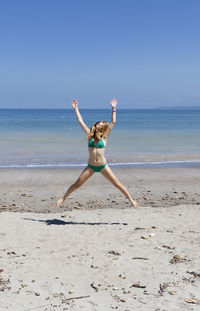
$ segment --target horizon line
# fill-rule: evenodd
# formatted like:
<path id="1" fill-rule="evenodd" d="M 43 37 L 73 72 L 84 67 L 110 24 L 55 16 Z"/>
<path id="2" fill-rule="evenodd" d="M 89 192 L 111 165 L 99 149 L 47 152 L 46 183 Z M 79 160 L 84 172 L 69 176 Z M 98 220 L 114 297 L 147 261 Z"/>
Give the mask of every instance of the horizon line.
<path id="1" fill-rule="evenodd" d="M 161 110 L 168 109 L 199 109 L 200 107 L 200 105 L 196 105 L 198 106 L 166 106 L 160 107 L 162 106 L 156 107 L 143 107 L 139 108 L 139 107 L 131 108 L 125 107 L 127 108 L 117 108 L 117 110 L 145 110 L 150 109 L 154 110 L 157 109 Z M 73 108 L 64 108 L 58 107 L 60 108 L 56 108 L 38 107 L 40 108 L 30 107 L 26 108 L 20 107 L 8 107 L 0 107 L 0 110 L 73 110 Z M 111 108 L 89 108 L 79 107 L 79 109 L 91 110 L 111 110 Z"/>

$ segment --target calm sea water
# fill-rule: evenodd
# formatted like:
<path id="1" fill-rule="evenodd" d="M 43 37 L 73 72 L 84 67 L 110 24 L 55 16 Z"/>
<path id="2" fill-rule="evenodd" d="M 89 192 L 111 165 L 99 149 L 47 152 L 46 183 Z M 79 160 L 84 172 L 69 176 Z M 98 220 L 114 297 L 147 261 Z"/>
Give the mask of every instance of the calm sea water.
<path id="1" fill-rule="evenodd" d="M 137 166 L 196 166 L 200 165 L 200 146 L 199 142 L 200 132 L 200 109 L 172 110 L 151 109 L 145 110 L 119 110 L 117 112 L 117 122 L 109 137 L 106 152 L 106 157 L 110 165 L 115 165 L 116 167 Z M 62 110 L 34 109 L 0 109 L 0 167 L 64 167 L 68 168 L 85 166 L 88 159 L 88 150 L 86 137 L 76 119 L 75 112 L 71 109 Z M 98 120 L 111 120 L 111 110 L 104 110 L 80 109 L 83 118 L 88 127 Z"/>

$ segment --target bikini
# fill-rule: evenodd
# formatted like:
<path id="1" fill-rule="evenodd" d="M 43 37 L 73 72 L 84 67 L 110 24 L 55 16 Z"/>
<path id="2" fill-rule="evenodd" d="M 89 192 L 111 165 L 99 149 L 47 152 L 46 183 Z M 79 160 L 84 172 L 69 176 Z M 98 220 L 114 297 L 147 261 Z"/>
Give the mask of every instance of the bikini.
<path id="1" fill-rule="evenodd" d="M 89 148 L 105 148 L 104 142 L 101 138 L 99 141 L 97 145 L 95 145 L 94 140 L 95 139 L 91 138 L 88 145 Z M 95 172 L 99 172 L 108 164 L 106 163 L 103 165 L 99 166 L 95 166 L 88 164 L 88 168 L 89 167 Z"/>

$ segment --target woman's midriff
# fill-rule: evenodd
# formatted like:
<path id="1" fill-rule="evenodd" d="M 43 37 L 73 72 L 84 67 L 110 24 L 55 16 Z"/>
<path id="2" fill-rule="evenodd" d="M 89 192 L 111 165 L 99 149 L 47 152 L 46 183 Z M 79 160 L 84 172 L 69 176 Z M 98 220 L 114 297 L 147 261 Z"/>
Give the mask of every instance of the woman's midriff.
<path id="1" fill-rule="evenodd" d="M 89 157 L 88 164 L 95 166 L 100 166 L 105 164 L 106 162 L 106 160 L 104 156 L 105 150 L 104 148 L 90 148 L 92 147 L 88 148 L 89 152 Z"/>

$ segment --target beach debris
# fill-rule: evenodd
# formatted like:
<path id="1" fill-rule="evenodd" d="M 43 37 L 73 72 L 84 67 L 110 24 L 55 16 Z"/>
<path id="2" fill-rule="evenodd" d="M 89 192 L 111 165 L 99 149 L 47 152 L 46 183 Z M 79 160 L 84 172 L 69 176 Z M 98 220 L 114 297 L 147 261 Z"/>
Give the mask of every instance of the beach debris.
<path id="1" fill-rule="evenodd" d="M 164 284 L 159 284 L 159 288 L 158 292 L 160 295 L 164 295 L 163 294 L 165 290 L 169 285 L 168 283 L 162 283 Z"/>
<path id="2" fill-rule="evenodd" d="M 126 299 L 122 298 L 120 298 L 120 302 L 126 302 Z"/>
<path id="3" fill-rule="evenodd" d="M 60 298 L 64 296 L 64 293 L 60 292 L 61 293 L 57 293 L 53 294 L 53 297 L 56 298 Z"/>
<path id="4" fill-rule="evenodd" d="M 70 213 L 69 218 L 73 218 L 75 216 L 71 214 Z"/>
<path id="5" fill-rule="evenodd" d="M 112 250 L 107 252 L 110 254 L 115 255 L 120 255 L 122 254 L 116 251 Z"/>
<path id="6" fill-rule="evenodd" d="M 74 293 L 74 290 L 68 290 L 70 291 L 67 293 L 72 294 Z"/>
<path id="7" fill-rule="evenodd" d="M 155 207 L 155 204 L 157 204 L 153 201 L 149 201 L 148 203 L 153 207 Z"/>
<path id="8" fill-rule="evenodd" d="M 129 291 L 125 291 L 124 289 L 123 294 L 130 294 L 131 293 L 130 289 Z"/>
<path id="9" fill-rule="evenodd" d="M 149 258 L 143 257 L 134 257 L 131 259 L 136 260 L 149 260 Z"/>
<path id="10" fill-rule="evenodd" d="M 183 262 L 187 259 L 185 259 L 178 255 L 174 255 L 172 259 L 170 261 L 171 264 L 174 264 Z"/>
<path id="11" fill-rule="evenodd" d="M 21 196 L 24 197 L 33 197 L 33 195 L 31 194 L 22 193 Z"/>
<path id="12" fill-rule="evenodd" d="M 89 295 L 85 296 L 73 297 L 72 297 L 64 299 L 63 301 L 62 299 L 62 303 L 64 303 L 68 301 L 71 301 L 77 299 L 88 298 L 91 296 Z"/>
<path id="13" fill-rule="evenodd" d="M 79 202 L 77 203 L 79 207 L 83 207 L 85 205 Z"/>
<path id="14" fill-rule="evenodd" d="M 150 232 L 149 237 L 153 237 L 157 235 L 155 233 L 151 233 Z"/>
<path id="15" fill-rule="evenodd" d="M 189 298 L 187 298 L 183 300 L 186 301 L 184 302 L 195 304 L 199 304 L 199 301 L 195 298 L 187 299 Z"/>
<path id="16" fill-rule="evenodd" d="M 68 215 L 64 214 L 60 216 L 62 217 L 63 218 L 64 218 Z"/>
<path id="17" fill-rule="evenodd" d="M 174 250 L 175 248 L 176 247 L 172 247 L 167 245 L 164 245 L 161 247 L 166 248 L 170 250 Z"/>
<path id="18" fill-rule="evenodd" d="M 3 205 L 2 204 L 1 211 L 4 210 L 2 211 L 7 211 L 12 210 L 12 207 L 10 207 L 8 208 L 7 206 Z M 18 205 L 18 207 L 19 207 L 19 206 Z"/>
<path id="19" fill-rule="evenodd" d="M 0 291 L 4 292 L 5 290 L 9 290 L 12 288 L 8 286 L 6 286 L 10 283 L 10 279 L 5 279 L 2 277 L 0 277 Z"/>
<path id="20" fill-rule="evenodd" d="M 188 273 L 194 276 L 195 277 L 200 277 L 200 273 L 196 273 L 195 271 L 189 271 L 191 270 L 185 272 Z"/>
<path id="21" fill-rule="evenodd" d="M 122 298 L 118 297 L 120 296 L 115 295 L 113 298 L 117 300 L 117 302 L 126 302 L 126 299 Z"/>
<path id="22" fill-rule="evenodd" d="M 75 206 L 72 208 L 76 209 L 80 209 L 80 206 Z"/>
<path id="23" fill-rule="evenodd" d="M 123 279 L 126 279 L 126 276 L 122 274 L 119 274 L 119 277 Z"/>
<path id="24" fill-rule="evenodd" d="M 111 289 L 115 290 L 119 290 L 119 288 L 118 287 L 114 287 Z"/>
<path id="25" fill-rule="evenodd" d="M 7 252 L 7 255 L 15 255 L 17 254 L 13 251 L 9 252 Z"/>
<path id="26" fill-rule="evenodd" d="M 97 292 L 98 292 L 98 288 L 94 285 L 94 282 L 93 282 L 89 285 Z"/>
<path id="27" fill-rule="evenodd" d="M 176 291 L 169 291 L 167 292 L 171 295 L 175 295 L 176 293 Z"/>
<path id="28" fill-rule="evenodd" d="M 134 230 L 146 230 L 148 228 L 140 227 L 135 227 Z"/>
<path id="29" fill-rule="evenodd" d="M 145 285 L 141 285 L 140 282 L 140 281 L 136 283 L 133 283 L 130 287 L 130 288 L 134 287 L 139 288 L 146 288 L 146 286 Z"/>
<path id="30" fill-rule="evenodd" d="M 39 292 L 35 292 L 35 296 L 40 296 L 40 293 Z"/>
<path id="31" fill-rule="evenodd" d="M 90 267 L 95 269 L 100 268 L 98 266 L 94 266 L 92 263 Z"/>
<path id="32" fill-rule="evenodd" d="M 141 235 L 142 240 L 143 239 L 146 239 L 147 241 L 148 237 L 144 235 Z"/>
<path id="33" fill-rule="evenodd" d="M 22 288 L 27 287 L 28 287 L 28 284 L 21 284 L 21 286 Z"/>

